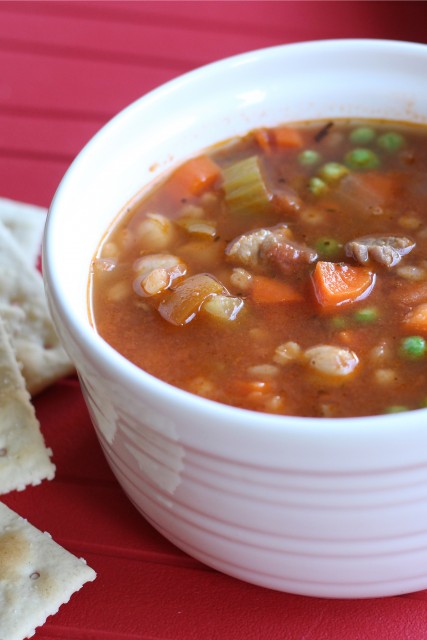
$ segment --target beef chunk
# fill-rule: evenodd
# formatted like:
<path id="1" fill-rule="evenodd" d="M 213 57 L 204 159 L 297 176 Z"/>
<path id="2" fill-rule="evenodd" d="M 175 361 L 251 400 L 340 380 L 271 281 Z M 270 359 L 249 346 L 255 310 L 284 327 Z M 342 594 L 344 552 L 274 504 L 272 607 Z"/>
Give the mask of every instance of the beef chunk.
<path id="1" fill-rule="evenodd" d="M 309 264 L 317 259 L 317 253 L 308 247 L 294 241 L 288 228 L 285 224 L 280 224 L 274 227 L 259 229 L 240 236 L 231 242 L 226 249 L 226 256 L 235 263 L 247 268 L 257 270 L 269 267 L 275 268 L 285 275 L 292 273 L 301 266 Z"/>
<path id="2" fill-rule="evenodd" d="M 227 246 L 225 252 L 227 257 L 235 263 L 247 268 L 256 269 L 260 266 L 260 249 L 262 244 L 267 237 L 273 233 L 288 235 L 289 231 L 286 225 L 281 225 L 274 230 L 266 228 L 258 229 L 244 234 L 231 241 Z"/>
<path id="3" fill-rule="evenodd" d="M 346 255 L 353 258 L 361 264 L 365 264 L 370 261 L 374 261 L 381 265 L 388 267 L 392 267 L 399 263 L 402 257 L 410 252 L 415 246 L 415 242 L 407 237 L 388 235 L 383 236 L 377 235 L 358 237 L 351 241 L 346 243 L 345 248 Z"/>
<path id="4" fill-rule="evenodd" d="M 279 238 L 273 234 L 263 241 L 260 248 L 260 259 L 276 268 L 284 275 L 288 275 L 295 272 L 298 268 L 304 265 L 310 264 L 316 260 L 318 256 L 314 250 L 304 245 L 288 239 Z"/>

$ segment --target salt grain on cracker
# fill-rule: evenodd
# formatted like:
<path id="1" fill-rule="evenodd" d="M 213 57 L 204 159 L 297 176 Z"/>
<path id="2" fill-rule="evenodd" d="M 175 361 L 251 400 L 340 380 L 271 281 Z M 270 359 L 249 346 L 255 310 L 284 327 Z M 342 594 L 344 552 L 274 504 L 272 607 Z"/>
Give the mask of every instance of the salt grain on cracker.
<path id="1" fill-rule="evenodd" d="M 69 601 L 70 597 L 86 583 L 95 579 L 96 573 L 82 560 L 73 555 L 54 542 L 48 534 L 41 532 L 3 504 L 0 503 L 0 640 L 22 640 L 33 635 L 36 628 L 44 623 L 47 617 L 56 613 L 61 605 Z"/>
<path id="2" fill-rule="evenodd" d="M 38 420 L 23 378 L 17 363 L 5 329 L 0 319 L 0 495 L 13 490 L 22 490 L 28 485 L 35 485 L 46 479 L 53 479 L 55 472 L 55 465 L 50 461 L 51 450 L 46 448 Z"/>
<path id="3" fill-rule="evenodd" d="M 32 396 L 60 378 L 73 372 L 74 368 L 62 347 L 54 329 L 47 306 L 42 276 L 28 261 L 19 245 L 8 229 L 0 222 L 0 307 L 18 307 L 25 313 L 25 321 L 21 323 L 11 340 L 17 359 L 22 366 L 22 372 L 26 382 L 28 390 Z"/>

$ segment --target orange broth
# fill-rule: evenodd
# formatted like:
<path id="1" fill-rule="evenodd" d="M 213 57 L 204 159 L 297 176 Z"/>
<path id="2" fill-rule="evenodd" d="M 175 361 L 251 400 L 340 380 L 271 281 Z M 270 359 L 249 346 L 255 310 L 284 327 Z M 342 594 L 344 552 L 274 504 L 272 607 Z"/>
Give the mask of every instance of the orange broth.
<path id="1" fill-rule="evenodd" d="M 150 191 L 140 193 L 109 230 L 93 260 L 90 282 L 91 316 L 95 329 L 108 343 L 136 365 L 168 383 L 219 402 L 257 411 L 298 416 L 347 417 L 417 409 L 427 405 L 427 127 L 393 122 L 342 120 L 331 122 L 322 121 L 258 129 L 230 144 L 209 149 L 172 172 Z"/>

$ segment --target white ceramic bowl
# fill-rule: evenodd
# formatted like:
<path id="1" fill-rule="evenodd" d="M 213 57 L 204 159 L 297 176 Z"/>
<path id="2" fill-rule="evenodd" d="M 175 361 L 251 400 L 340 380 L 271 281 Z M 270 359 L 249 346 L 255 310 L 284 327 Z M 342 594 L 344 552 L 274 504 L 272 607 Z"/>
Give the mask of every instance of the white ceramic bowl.
<path id="1" fill-rule="evenodd" d="M 130 499 L 153 526 L 183 550 L 207 564 L 246 581 L 289 592 L 319 596 L 344 597 L 382 596 L 427 588 L 427 409 L 403 414 L 352 419 L 307 419 L 264 415 L 217 404 L 169 386 L 133 366 L 96 335 L 88 320 L 87 287 L 90 261 L 105 230 L 125 203 L 142 187 L 174 163 L 214 143 L 257 126 L 296 120 L 355 116 L 427 122 L 427 46 L 385 41 L 350 40 L 305 43 L 252 52 L 210 65 L 182 77 L 145 96 L 118 115 L 91 140 L 72 165 L 60 185 L 50 209 L 44 245 L 45 288 L 57 330 L 77 368 L 99 440 L 111 466 Z"/>

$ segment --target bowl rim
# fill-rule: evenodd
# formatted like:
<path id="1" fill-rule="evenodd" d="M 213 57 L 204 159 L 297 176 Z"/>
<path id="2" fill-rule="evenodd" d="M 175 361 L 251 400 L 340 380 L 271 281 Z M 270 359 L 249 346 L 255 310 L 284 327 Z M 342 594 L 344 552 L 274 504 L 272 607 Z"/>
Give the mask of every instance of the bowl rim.
<path id="1" fill-rule="evenodd" d="M 278 45 L 252 50 L 214 61 L 178 76 L 140 96 L 113 116 L 85 145 L 71 163 L 58 186 L 49 207 L 42 247 L 43 276 L 54 321 L 59 316 L 52 307 L 56 306 L 62 318 L 66 318 L 68 331 L 85 350 L 89 350 L 95 360 L 105 368 L 113 366 L 125 385 L 135 388 L 142 384 L 150 391 L 155 405 L 156 399 L 167 398 L 178 409 L 195 410 L 200 416 L 216 414 L 220 423 L 223 418 L 232 423 L 235 430 L 261 429 L 265 430 L 308 435 L 328 432 L 330 438 L 342 437 L 343 432 L 374 439 L 385 430 L 390 434 L 400 435 L 403 414 L 405 421 L 405 430 L 411 425 L 411 435 L 425 432 L 422 425 L 427 413 L 427 408 L 395 414 L 340 418 L 317 418 L 261 413 L 224 404 L 196 395 L 172 385 L 144 371 L 128 360 L 106 342 L 92 327 L 88 315 L 87 322 L 83 322 L 68 304 L 55 275 L 55 270 L 49 259 L 53 238 L 53 226 L 65 187 L 73 177 L 76 167 L 96 153 L 98 144 L 111 135 L 124 119 L 130 116 L 143 105 L 161 100 L 190 83 L 196 83 L 200 75 L 220 73 L 224 68 L 250 64 L 259 58 L 280 55 L 281 51 L 326 48 L 340 48 L 348 51 L 355 48 L 368 47 L 384 52 L 389 50 L 411 54 L 420 54 L 427 59 L 427 45 L 422 43 L 388 39 L 358 38 L 337 38 L 312 40 Z"/>

